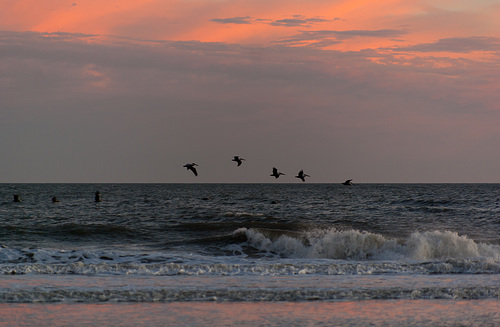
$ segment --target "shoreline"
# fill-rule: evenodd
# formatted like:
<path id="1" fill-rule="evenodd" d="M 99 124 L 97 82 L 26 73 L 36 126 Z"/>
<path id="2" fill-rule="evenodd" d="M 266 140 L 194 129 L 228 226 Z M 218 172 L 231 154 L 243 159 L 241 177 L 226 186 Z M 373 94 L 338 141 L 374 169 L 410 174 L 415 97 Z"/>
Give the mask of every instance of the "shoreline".
<path id="1" fill-rule="evenodd" d="M 260 326 L 317 326 L 322 325 L 367 326 L 421 326 L 425 325 L 440 326 L 458 325 L 463 326 L 495 326 L 500 324 L 500 299 L 489 299 L 485 300 L 395 300 L 296 302 L 197 302 L 147 303 L 57 304 L 12 304 L 6 303 L 0 304 L 0 326 L 93 326 L 97 325 L 110 326 Z"/>

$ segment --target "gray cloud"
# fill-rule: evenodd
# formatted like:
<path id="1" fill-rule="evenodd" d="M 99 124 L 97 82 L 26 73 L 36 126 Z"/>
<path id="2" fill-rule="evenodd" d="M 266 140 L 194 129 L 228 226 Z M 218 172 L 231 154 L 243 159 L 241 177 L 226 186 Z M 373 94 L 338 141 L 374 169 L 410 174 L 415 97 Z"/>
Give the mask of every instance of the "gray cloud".
<path id="1" fill-rule="evenodd" d="M 337 31 L 333 31 L 338 39 L 349 39 L 357 37 L 383 38 L 392 38 L 401 36 L 408 33 L 408 31 L 399 29 L 380 29 L 376 30 L 357 30 Z"/>
<path id="2" fill-rule="evenodd" d="M 446 38 L 438 40 L 437 42 L 420 44 L 407 47 L 403 47 L 394 49 L 400 51 L 434 52 L 444 52 L 467 53 L 478 51 L 500 51 L 500 38 L 494 37 L 486 37 L 475 36 L 471 37 L 462 37 Z"/>
<path id="3" fill-rule="evenodd" d="M 293 18 L 289 18 L 285 19 L 277 20 L 270 22 L 269 24 L 273 26 L 298 27 L 309 27 L 313 24 L 318 23 L 329 22 L 337 20 L 340 18 L 336 18 L 332 20 L 328 19 L 316 18 L 309 18 L 299 15 L 295 15 Z"/>
<path id="4" fill-rule="evenodd" d="M 343 31 L 331 30 L 303 31 L 299 34 L 278 41 L 279 43 L 295 45 L 300 45 L 300 44 L 319 47 L 323 44 L 329 45 L 339 43 L 343 40 L 359 37 L 380 38 L 390 38 L 399 37 L 407 33 L 407 30 L 399 29 L 380 29 L 378 30 L 347 30 Z"/>
<path id="5" fill-rule="evenodd" d="M 252 17 L 248 16 L 244 16 L 246 17 L 241 17 L 221 18 L 215 18 L 210 20 L 210 21 L 222 24 L 251 24 L 252 22 Z"/>
<path id="6" fill-rule="evenodd" d="M 272 26 L 293 27 L 309 27 L 314 24 L 339 20 L 339 18 L 331 19 L 327 19 L 314 17 L 310 18 L 300 15 L 295 15 L 291 18 L 287 18 L 278 20 L 274 20 L 259 18 L 253 18 L 249 16 L 241 17 L 219 18 L 215 18 L 210 20 L 210 21 L 222 24 L 245 24 L 262 23 L 267 24 Z"/>

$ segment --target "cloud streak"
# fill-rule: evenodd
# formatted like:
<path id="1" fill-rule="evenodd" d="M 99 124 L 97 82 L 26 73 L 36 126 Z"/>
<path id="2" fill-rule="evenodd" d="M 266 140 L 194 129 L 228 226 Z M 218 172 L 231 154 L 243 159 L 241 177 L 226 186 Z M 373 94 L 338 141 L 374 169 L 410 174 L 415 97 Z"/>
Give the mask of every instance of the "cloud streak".
<path id="1" fill-rule="evenodd" d="M 333 22 L 341 19 L 339 18 L 329 19 L 314 17 L 308 17 L 301 15 L 294 15 L 290 18 L 278 19 L 254 18 L 247 16 L 242 17 L 214 18 L 209 21 L 222 24 L 264 24 L 277 27 L 310 27 L 313 25 L 321 23 Z"/>
<path id="2" fill-rule="evenodd" d="M 246 17 L 241 17 L 221 18 L 216 18 L 209 20 L 216 23 L 225 24 L 250 24 L 254 21 L 253 20 L 250 16 L 244 16 Z"/>
<path id="3" fill-rule="evenodd" d="M 500 51 L 500 38 L 496 37 L 482 37 L 474 36 L 472 37 L 457 37 L 440 39 L 436 42 L 419 44 L 407 47 L 398 48 L 398 51 L 407 52 L 444 52 L 467 53 L 478 51 L 495 52 Z"/>
<path id="4" fill-rule="evenodd" d="M 298 34 L 293 36 L 287 37 L 277 42 L 279 43 L 293 45 L 306 45 L 318 47 L 324 47 L 340 43 L 344 40 L 356 38 L 393 38 L 400 37 L 408 33 L 408 31 L 403 29 L 381 29 L 377 30 L 346 30 L 342 31 L 338 30 L 326 30 L 306 31 L 302 31 Z"/>
<path id="5" fill-rule="evenodd" d="M 337 20 L 339 20 L 339 18 L 332 19 L 314 18 L 308 18 L 301 15 L 296 15 L 292 18 L 289 18 L 277 20 L 268 23 L 272 26 L 296 27 L 309 27 L 312 25 L 319 23 L 331 22 Z"/>

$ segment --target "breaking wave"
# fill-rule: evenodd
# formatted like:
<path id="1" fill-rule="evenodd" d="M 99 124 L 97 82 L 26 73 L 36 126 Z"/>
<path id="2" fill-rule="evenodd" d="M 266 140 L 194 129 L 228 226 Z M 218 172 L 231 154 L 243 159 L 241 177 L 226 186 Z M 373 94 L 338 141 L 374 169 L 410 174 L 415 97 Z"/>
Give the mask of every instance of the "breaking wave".
<path id="1" fill-rule="evenodd" d="M 235 235 L 246 235 L 248 245 L 260 251 L 275 254 L 288 258 L 322 258 L 348 260 L 437 260 L 482 258 L 496 261 L 500 260 L 500 245 L 478 243 L 464 235 L 459 235 L 455 232 L 443 231 L 413 232 L 408 239 L 390 239 L 378 234 L 353 230 L 346 231 L 331 229 L 299 233 L 295 232 L 282 232 L 271 230 L 242 228 L 235 231 Z"/>
<path id="2" fill-rule="evenodd" d="M 450 231 L 415 232 L 406 238 L 394 239 L 378 234 L 353 230 L 341 230 L 331 229 L 300 232 L 261 228 L 240 228 L 222 242 L 214 240 L 224 248 L 223 255 L 211 255 L 164 251 L 154 252 L 113 250 L 109 249 L 75 250 L 0 247 L 0 275 L 36 274 L 91 275 L 134 275 L 157 276 L 190 275 L 234 276 L 286 276 L 306 274 L 331 275 L 416 274 L 500 274 L 500 245 L 485 244 Z M 272 260 L 259 260 L 266 257 Z"/>

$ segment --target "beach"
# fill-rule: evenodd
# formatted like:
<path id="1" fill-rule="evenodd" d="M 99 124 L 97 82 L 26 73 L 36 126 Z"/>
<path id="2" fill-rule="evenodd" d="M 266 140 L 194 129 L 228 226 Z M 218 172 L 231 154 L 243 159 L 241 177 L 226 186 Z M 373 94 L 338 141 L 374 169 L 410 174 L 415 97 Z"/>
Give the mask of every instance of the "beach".
<path id="1" fill-rule="evenodd" d="M 0 304 L 0 325 L 5 326 L 92 326 L 100 325 L 111 326 L 368 326 L 498 326 L 500 322 L 500 304 L 498 300 L 373 300 L 369 301 L 283 303 L 279 302 L 265 303 L 260 302 L 230 303 L 205 302 L 199 303 L 182 302 L 176 303 L 80 304 Z"/>

